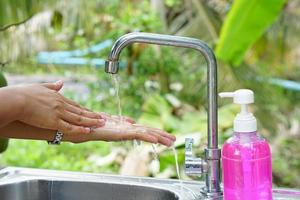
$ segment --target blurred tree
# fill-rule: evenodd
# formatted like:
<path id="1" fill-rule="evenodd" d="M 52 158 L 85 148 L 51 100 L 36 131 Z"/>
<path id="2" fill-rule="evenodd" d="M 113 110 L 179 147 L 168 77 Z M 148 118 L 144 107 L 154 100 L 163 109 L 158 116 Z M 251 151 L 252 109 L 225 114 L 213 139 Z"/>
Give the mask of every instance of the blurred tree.
<path id="1" fill-rule="evenodd" d="M 21 24 L 25 22 L 35 14 L 38 12 L 40 12 L 54 2 L 54 0 L 49 0 L 45 1 L 41 0 L 21 0 L 23 1 L 15 0 L 0 0 L 0 31 L 4 30 L 13 25 L 17 25 Z"/>

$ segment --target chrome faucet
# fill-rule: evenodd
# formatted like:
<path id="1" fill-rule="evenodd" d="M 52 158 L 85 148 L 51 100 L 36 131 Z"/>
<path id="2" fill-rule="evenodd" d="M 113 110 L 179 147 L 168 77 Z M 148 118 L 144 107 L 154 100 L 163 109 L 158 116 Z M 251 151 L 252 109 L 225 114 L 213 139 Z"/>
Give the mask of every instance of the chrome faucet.
<path id="1" fill-rule="evenodd" d="M 203 41 L 192 38 L 167 35 L 148 33 L 135 32 L 124 35 L 115 42 L 110 52 L 108 59 L 105 63 L 105 72 L 113 74 L 118 73 L 119 67 L 119 57 L 123 49 L 129 45 L 135 43 L 142 43 L 189 48 L 197 50 L 204 56 L 207 64 L 207 89 L 208 93 L 207 97 L 208 107 L 208 121 L 207 148 L 205 148 L 205 159 L 193 158 L 192 155 L 192 150 L 193 140 L 188 138 L 186 140 L 186 156 L 185 165 L 186 173 L 190 175 L 197 175 L 205 173 L 206 177 L 206 185 L 201 191 L 204 195 L 206 199 L 222 199 L 222 193 L 220 185 L 220 161 L 221 151 L 218 147 L 217 117 L 217 63 L 213 52 Z"/>

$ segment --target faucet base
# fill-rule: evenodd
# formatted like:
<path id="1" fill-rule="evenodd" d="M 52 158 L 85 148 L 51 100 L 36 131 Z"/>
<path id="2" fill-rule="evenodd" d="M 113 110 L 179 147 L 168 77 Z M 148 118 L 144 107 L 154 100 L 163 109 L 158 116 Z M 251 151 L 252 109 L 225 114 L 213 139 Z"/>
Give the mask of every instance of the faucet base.
<path id="1" fill-rule="evenodd" d="M 201 193 L 203 196 L 205 200 L 223 200 L 223 193 L 222 191 L 216 192 L 208 192 L 205 187 L 203 187 L 200 192 L 201 192 Z"/>

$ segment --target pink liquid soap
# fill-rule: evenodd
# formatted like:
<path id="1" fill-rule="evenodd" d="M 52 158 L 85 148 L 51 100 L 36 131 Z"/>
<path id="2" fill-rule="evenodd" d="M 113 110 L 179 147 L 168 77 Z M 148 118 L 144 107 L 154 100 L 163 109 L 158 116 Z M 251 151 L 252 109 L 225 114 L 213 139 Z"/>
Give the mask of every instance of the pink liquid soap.
<path id="1" fill-rule="evenodd" d="M 272 177 L 271 154 L 269 145 L 266 140 L 260 137 L 256 132 L 242 133 L 235 132 L 233 137 L 229 138 L 224 144 L 222 150 L 222 167 L 223 171 L 224 193 L 224 200 L 272 200 Z"/>

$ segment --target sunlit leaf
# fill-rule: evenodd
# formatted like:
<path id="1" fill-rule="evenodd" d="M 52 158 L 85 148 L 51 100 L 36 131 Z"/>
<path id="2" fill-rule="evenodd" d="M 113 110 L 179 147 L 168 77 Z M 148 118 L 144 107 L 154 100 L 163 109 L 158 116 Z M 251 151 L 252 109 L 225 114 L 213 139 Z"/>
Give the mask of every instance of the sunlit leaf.
<path id="1" fill-rule="evenodd" d="M 222 60 L 234 65 L 239 65 L 242 61 L 246 52 L 251 46 L 266 30 L 276 19 L 280 13 L 284 4 L 287 0 L 250 0 L 252 1 L 244 0 L 237 0 L 233 2 L 232 7 L 228 14 L 222 27 L 220 36 L 216 50 L 217 57 Z"/>

